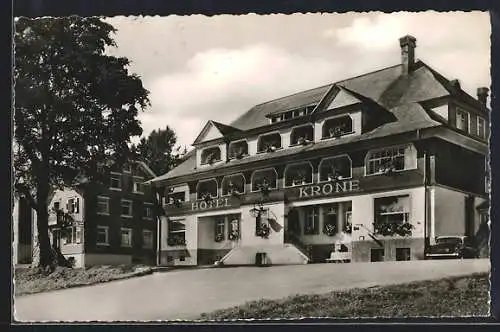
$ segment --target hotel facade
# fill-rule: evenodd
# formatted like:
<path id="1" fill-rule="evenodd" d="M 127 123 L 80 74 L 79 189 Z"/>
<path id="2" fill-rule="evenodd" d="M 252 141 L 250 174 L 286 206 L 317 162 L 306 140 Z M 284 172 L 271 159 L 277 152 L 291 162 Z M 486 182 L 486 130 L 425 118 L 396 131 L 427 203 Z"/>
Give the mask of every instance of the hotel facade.
<path id="1" fill-rule="evenodd" d="M 179 166 L 149 182 L 161 196 L 165 213 L 160 218 L 158 252 L 160 265 L 201 265 L 219 263 L 226 265 L 265 264 L 299 264 L 330 261 L 356 262 L 424 259 L 426 248 L 442 235 L 470 236 L 481 249 L 482 255 L 488 255 L 488 173 L 489 110 L 487 106 L 488 88 L 479 87 L 476 99 L 463 91 L 458 80 L 449 80 L 415 57 L 416 39 L 411 36 L 400 37 L 401 63 L 359 76 L 256 105 L 229 125 L 209 121 L 192 144 L 194 148 Z"/>

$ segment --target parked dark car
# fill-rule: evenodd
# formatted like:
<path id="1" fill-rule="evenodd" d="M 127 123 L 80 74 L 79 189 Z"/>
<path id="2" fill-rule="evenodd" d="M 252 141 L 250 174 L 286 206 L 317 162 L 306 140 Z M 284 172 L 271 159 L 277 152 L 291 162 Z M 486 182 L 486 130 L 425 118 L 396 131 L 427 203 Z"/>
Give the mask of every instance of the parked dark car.
<path id="1" fill-rule="evenodd" d="M 470 238 L 466 236 L 440 236 L 436 238 L 435 245 L 430 245 L 426 253 L 426 258 L 476 258 L 480 255 L 477 249 L 474 245 Z"/>

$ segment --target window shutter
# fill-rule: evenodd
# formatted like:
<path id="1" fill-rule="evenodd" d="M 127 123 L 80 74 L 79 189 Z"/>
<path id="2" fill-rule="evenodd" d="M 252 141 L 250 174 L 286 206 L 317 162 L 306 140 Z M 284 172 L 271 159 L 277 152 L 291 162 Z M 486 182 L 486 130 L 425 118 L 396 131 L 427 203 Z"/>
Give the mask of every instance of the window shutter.
<path id="1" fill-rule="evenodd" d="M 80 204 L 79 197 L 76 198 L 75 209 L 75 213 L 79 213 L 80 209 L 79 210 Z"/>

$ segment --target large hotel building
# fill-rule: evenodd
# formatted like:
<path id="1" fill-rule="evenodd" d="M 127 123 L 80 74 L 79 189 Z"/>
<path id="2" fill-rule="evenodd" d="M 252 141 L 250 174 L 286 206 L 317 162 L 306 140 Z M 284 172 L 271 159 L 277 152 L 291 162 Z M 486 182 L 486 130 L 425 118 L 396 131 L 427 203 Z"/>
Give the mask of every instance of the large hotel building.
<path id="1" fill-rule="evenodd" d="M 411 36 L 400 37 L 401 63 L 375 71 L 256 105 L 228 125 L 210 120 L 193 143 L 194 149 L 178 167 L 148 182 L 161 194 L 165 213 L 158 224 L 160 265 L 201 265 L 217 263 L 232 265 L 263 263 L 276 264 L 296 264 L 324 262 L 333 257 L 345 262 L 407 260 L 423 259 L 427 248 L 438 235 L 468 236 L 474 239 L 484 255 L 488 254 L 489 191 L 488 186 L 488 144 L 490 111 L 487 107 L 488 88 L 478 87 L 476 99 L 463 91 L 458 80 L 449 80 L 415 57 L 416 39 Z"/>

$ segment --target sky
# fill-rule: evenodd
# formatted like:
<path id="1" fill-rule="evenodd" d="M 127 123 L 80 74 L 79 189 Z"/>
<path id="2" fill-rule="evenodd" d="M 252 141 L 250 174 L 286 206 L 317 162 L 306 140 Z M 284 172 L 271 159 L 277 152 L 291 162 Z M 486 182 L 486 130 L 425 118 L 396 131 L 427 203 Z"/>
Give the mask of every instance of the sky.
<path id="1" fill-rule="evenodd" d="M 401 56 L 398 38 L 408 34 L 417 38 L 416 57 L 424 61 L 449 79 L 459 79 L 463 89 L 475 97 L 477 87 L 490 85 L 490 20 L 487 12 L 453 12 L 441 13 L 429 11 L 418 13 L 371 13 L 268 15 L 223 15 L 210 17 L 201 15 L 156 17 L 116 17 L 105 19 L 117 29 L 114 38 L 118 47 L 107 50 L 109 54 L 127 57 L 131 62 L 130 71 L 140 76 L 146 89 L 150 91 L 151 106 L 139 115 L 144 131 L 142 135 L 148 135 L 152 130 L 169 126 L 176 132 L 179 145 L 190 147 L 207 121 L 212 120 L 228 124 L 256 104 L 400 63 Z"/>

